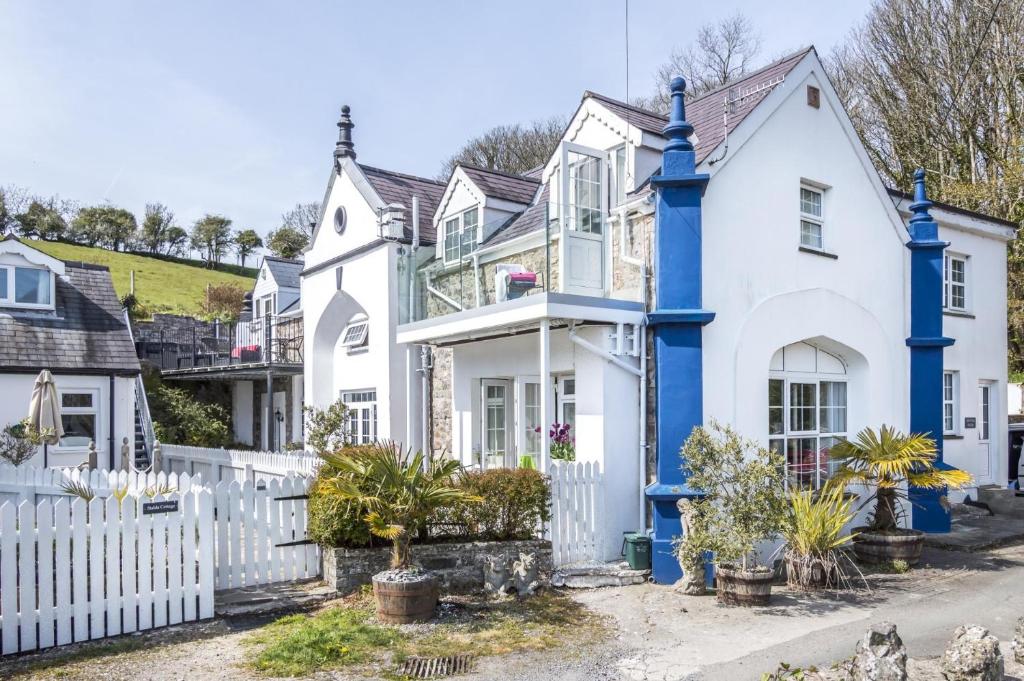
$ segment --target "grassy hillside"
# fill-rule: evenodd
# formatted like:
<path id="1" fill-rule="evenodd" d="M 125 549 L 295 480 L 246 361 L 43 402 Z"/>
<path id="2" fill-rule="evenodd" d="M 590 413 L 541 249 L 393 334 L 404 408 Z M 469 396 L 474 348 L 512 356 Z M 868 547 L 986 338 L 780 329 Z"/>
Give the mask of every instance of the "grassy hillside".
<path id="1" fill-rule="evenodd" d="M 120 298 L 130 290 L 130 271 L 135 271 L 135 295 L 146 311 L 188 314 L 199 314 L 207 284 L 233 284 L 249 291 L 255 282 L 252 278 L 207 269 L 201 266 L 166 261 L 139 255 L 115 252 L 103 249 L 63 243 L 32 240 L 25 240 L 27 244 L 58 259 L 69 261 L 79 261 L 107 266 L 111 272 L 117 294 Z"/>

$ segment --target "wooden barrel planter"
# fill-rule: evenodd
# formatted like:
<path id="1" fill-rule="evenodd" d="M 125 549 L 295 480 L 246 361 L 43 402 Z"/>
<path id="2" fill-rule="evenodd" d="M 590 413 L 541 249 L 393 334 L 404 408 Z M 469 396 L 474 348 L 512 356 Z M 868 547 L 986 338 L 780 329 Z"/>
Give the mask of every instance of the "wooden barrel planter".
<path id="1" fill-rule="evenodd" d="M 729 566 L 718 565 L 716 569 L 716 579 L 717 599 L 724 604 L 752 606 L 767 605 L 771 594 L 771 587 L 774 576 L 773 572 L 769 570 L 757 571 L 745 571 Z"/>
<path id="2" fill-rule="evenodd" d="M 861 527 L 854 539 L 854 548 L 858 561 L 869 564 L 883 564 L 898 560 L 906 561 L 909 566 L 916 565 L 920 559 L 924 543 L 924 533 L 917 530 L 906 529 L 895 532 L 873 532 Z"/>
<path id="3" fill-rule="evenodd" d="M 425 575 L 414 580 L 402 581 L 379 580 L 375 575 L 372 580 L 378 619 L 385 623 L 398 624 L 426 621 L 433 617 L 439 594 L 439 585 L 436 577 Z"/>

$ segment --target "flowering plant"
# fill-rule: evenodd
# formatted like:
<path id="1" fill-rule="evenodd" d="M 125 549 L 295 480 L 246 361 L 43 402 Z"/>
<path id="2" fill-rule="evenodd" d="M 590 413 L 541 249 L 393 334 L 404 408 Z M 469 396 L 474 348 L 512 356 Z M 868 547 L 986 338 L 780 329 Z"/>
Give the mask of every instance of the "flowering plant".
<path id="1" fill-rule="evenodd" d="M 550 458 L 554 460 L 575 461 L 575 439 L 570 433 L 571 425 L 567 423 L 559 423 L 555 422 L 551 427 L 549 432 L 550 442 Z"/>

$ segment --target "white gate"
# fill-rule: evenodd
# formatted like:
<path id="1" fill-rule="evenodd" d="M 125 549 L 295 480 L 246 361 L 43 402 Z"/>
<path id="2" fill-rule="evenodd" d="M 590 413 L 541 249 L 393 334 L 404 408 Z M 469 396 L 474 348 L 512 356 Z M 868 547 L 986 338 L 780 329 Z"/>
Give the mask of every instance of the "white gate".
<path id="1" fill-rule="evenodd" d="M 549 471 L 551 482 L 551 513 L 550 530 L 554 567 L 585 561 L 600 560 L 604 554 L 602 539 L 603 534 L 601 520 L 604 516 L 603 499 L 603 479 L 599 464 L 554 461 Z"/>
<path id="2" fill-rule="evenodd" d="M 87 500 L 68 497 L 16 504 L 10 501 L 0 505 L 0 653 L 8 654 L 127 633 L 212 617 L 214 573 L 213 500 L 209 490 L 194 490 L 187 493 L 154 498 L 128 496 L 119 501 L 116 496 Z"/>
<path id="3" fill-rule="evenodd" d="M 302 476 L 289 476 L 254 485 L 252 481 L 220 483 L 216 486 L 215 497 L 217 590 L 317 577 L 320 571 L 320 548 L 307 539 L 307 492 L 313 480 Z"/>

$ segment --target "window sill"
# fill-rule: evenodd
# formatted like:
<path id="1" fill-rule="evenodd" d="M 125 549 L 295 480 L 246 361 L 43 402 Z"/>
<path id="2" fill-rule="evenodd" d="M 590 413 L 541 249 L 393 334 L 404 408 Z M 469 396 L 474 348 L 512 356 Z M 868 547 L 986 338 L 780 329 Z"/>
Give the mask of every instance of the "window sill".
<path id="1" fill-rule="evenodd" d="M 949 309 L 943 308 L 943 315 L 947 316 L 964 318 L 969 319 L 976 319 L 975 315 L 965 310 L 959 310 Z"/>
<path id="2" fill-rule="evenodd" d="M 946 433 L 942 436 L 944 440 L 963 440 L 964 436 L 960 434 L 952 433 Z"/>
<path id="3" fill-rule="evenodd" d="M 364 347 L 352 348 L 347 349 L 347 355 L 351 356 L 354 355 L 358 355 L 367 353 L 370 349 L 366 346 L 362 346 Z"/>
<path id="4" fill-rule="evenodd" d="M 833 253 L 801 245 L 798 249 L 801 252 L 819 256 L 835 260 L 838 259 L 838 255 Z"/>

